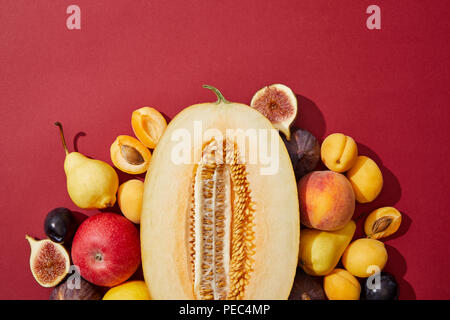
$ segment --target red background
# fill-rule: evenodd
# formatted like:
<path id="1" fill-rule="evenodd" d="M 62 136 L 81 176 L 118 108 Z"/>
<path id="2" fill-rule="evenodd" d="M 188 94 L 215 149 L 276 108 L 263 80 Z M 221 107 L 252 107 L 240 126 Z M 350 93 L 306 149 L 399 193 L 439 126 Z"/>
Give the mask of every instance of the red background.
<path id="1" fill-rule="evenodd" d="M 92 216 L 96 211 L 78 211 L 67 195 L 63 165 L 64 155 L 54 121 L 59 119 L 64 125 L 69 148 L 73 150 L 75 141 L 81 153 L 110 162 L 109 147 L 118 134 L 133 134 L 130 123 L 131 111 L 142 106 L 155 106 L 170 118 L 183 108 L 195 103 L 216 100 L 212 94 L 200 86 L 206 83 L 218 87 L 229 100 L 248 103 L 256 90 L 265 85 L 279 82 L 288 85 L 299 95 L 300 103 L 298 125 L 309 130 L 322 140 L 328 133 L 343 132 L 358 140 L 360 153 L 374 158 L 381 167 L 385 178 L 385 187 L 374 203 L 358 206 L 356 216 L 381 206 L 394 205 L 405 215 L 399 233 L 386 240 L 389 256 L 386 270 L 393 273 L 400 283 L 402 299 L 450 299 L 449 218 L 449 87 L 449 27 L 450 7 L 447 1 L 298 1 L 146 1 L 142 0 L 126 1 L 99 0 L 49 1 L 2 0 L 0 15 L 0 146 L 1 154 L 0 213 L 0 299 L 47 299 L 50 291 L 39 286 L 28 269 L 29 247 L 24 238 L 25 233 L 44 238 L 43 221 L 47 212 L 60 205 Z M 70 31 L 66 28 L 66 7 L 74 2 L 81 7 L 82 29 Z M 382 31 L 366 29 L 366 7 L 375 3 L 381 7 Z M 122 182 L 128 177 L 120 175 Z"/>

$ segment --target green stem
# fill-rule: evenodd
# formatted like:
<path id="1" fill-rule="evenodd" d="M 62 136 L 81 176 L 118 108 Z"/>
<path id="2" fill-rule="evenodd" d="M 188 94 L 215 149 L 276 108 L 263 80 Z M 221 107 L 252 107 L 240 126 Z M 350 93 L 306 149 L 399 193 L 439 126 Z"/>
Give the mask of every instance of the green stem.
<path id="1" fill-rule="evenodd" d="M 59 127 L 60 133 L 61 138 L 62 142 L 66 155 L 70 154 L 69 153 L 66 143 L 64 135 L 63 130 L 62 124 L 59 122 L 55 122 L 54 124 Z"/>
<path id="2" fill-rule="evenodd" d="M 229 103 L 231 102 L 227 101 L 218 89 L 212 86 L 208 85 L 203 85 L 202 87 L 210 90 L 214 92 L 216 95 L 218 99 L 216 103 L 218 104 L 221 103 Z"/>

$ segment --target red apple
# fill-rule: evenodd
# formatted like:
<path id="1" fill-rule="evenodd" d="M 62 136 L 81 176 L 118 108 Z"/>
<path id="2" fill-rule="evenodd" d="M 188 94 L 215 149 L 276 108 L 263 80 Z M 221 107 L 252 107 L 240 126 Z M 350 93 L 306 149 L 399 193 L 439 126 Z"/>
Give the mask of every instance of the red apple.
<path id="1" fill-rule="evenodd" d="M 117 285 L 125 281 L 136 271 L 140 264 L 140 241 L 138 229 L 131 222 L 121 215 L 112 213 L 101 213 L 90 217 L 83 222 L 79 227 L 73 239 L 71 255 L 74 264 L 78 266 L 82 277 L 88 281 L 96 285 L 109 287 Z"/>

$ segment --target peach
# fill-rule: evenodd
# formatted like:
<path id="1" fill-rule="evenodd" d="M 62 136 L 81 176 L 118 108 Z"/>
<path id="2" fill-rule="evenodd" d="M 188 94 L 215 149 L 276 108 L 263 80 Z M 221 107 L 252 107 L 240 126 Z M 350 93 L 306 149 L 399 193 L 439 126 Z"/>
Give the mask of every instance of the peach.
<path id="1" fill-rule="evenodd" d="M 357 146 L 354 139 L 341 133 L 335 133 L 328 136 L 323 142 L 321 148 L 321 158 L 326 167 L 331 170 L 337 172 L 344 172 L 348 170 L 353 166 L 357 159 L 358 153 Z"/>
<path id="2" fill-rule="evenodd" d="M 300 217 L 302 224 L 308 227 L 321 230 L 330 231 L 341 229 L 348 223 L 354 214 L 355 204 L 355 196 L 351 185 L 344 175 L 331 171 L 314 171 L 303 177 L 299 182 L 298 187 L 300 206 Z"/>
<path id="3" fill-rule="evenodd" d="M 347 176 L 353 188 L 355 194 L 356 200 L 360 203 L 365 203 L 373 201 L 377 197 L 381 191 L 383 184 L 383 177 L 381 171 L 377 165 L 373 160 L 368 157 L 364 156 L 359 156 L 356 161 L 352 168 L 347 172 Z"/>

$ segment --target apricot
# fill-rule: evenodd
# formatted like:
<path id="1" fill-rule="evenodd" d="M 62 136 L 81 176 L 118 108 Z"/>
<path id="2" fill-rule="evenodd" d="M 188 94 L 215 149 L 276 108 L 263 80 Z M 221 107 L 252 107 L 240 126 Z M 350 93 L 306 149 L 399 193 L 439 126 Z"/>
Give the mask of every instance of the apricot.
<path id="1" fill-rule="evenodd" d="M 151 149 L 155 148 L 167 126 L 167 123 L 163 115 L 155 109 L 150 107 L 143 107 L 136 110 L 132 113 L 131 121 L 133 130 L 137 138 L 147 147 Z"/>
<path id="2" fill-rule="evenodd" d="M 111 288 L 104 294 L 103 300 L 151 300 L 151 298 L 147 287 L 144 281 L 138 280 L 128 281 L 117 286 Z"/>
<path id="3" fill-rule="evenodd" d="M 328 136 L 323 142 L 321 148 L 321 157 L 322 161 L 326 166 L 329 169 L 336 172 L 344 172 L 348 170 L 353 166 L 357 159 L 358 153 L 357 146 L 354 139 L 341 133 L 335 133 Z"/>
<path id="4" fill-rule="evenodd" d="M 398 210 L 393 207 L 382 207 L 371 212 L 367 217 L 364 225 L 364 229 L 366 234 L 368 238 L 378 239 L 390 236 L 398 230 L 400 226 L 402 218 L 401 214 Z"/>
<path id="5" fill-rule="evenodd" d="M 328 231 L 333 231 L 343 228 L 350 220 L 354 214 L 355 206 L 355 197 L 351 185 L 344 175 L 331 171 L 314 171 L 305 176 L 299 181 L 298 188 L 300 207 L 300 218 L 303 225 L 311 228 Z"/>
<path id="6" fill-rule="evenodd" d="M 356 161 L 352 168 L 347 172 L 347 176 L 353 188 L 355 194 L 356 200 L 360 203 L 365 203 L 373 201 L 377 197 L 381 191 L 383 184 L 383 177 L 381 171 L 377 165 L 373 160 L 368 157 L 364 156 L 359 156 Z"/>
<path id="7" fill-rule="evenodd" d="M 326 295 L 329 300 L 359 300 L 361 291 L 361 287 L 359 281 L 351 274 L 347 270 L 336 268 L 331 273 L 324 277 L 324 290 Z"/>
<path id="8" fill-rule="evenodd" d="M 363 278 L 367 278 L 374 273 L 382 270 L 387 262 L 388 256 L 386 249 L 383 242 L 373 239 L 364 238 L 353 241 L 346 249 L 342 257 L 342 262 L 346 270 L 350 272 L 352 275 Z"/>
<path id="9" fill-rule="evenodd" d="M 125 182 L 119 186 L 118 193 L 118 203 L 122 213 L 123 213 L 126 218 L 134 223 L 139 224 L 141 214 L 144 184 L 141 180 L 136 179 L 132 179 Z"/>
<path id="10" fill-rule="evenodd" d="M 151 157 L 150 150 L 145 146 L 138 140 L 130 136 L 124 135 L 119 135 L 110 147 L 110 151 L 111 159 L 114 165 L 120 170 L 127 173 L 132 174 L 137 174 L 144 173 L 147 169 L 149 165 Z"/>

